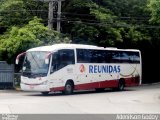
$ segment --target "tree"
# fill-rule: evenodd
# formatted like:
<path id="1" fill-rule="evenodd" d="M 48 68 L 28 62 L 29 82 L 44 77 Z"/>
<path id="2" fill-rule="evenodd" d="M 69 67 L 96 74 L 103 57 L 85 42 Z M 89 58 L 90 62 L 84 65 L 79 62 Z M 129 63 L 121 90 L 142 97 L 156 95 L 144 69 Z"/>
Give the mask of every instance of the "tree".
<path id="1" fill-rule="evenodd" d="M 32 20 L 34 16 L 38 16 L 39 18 L 43 18 L 45 22 L 48 19 L 46 19 L 48 16 L 48 4 L 46 2 L 30 0 L 1 0 L 0 3 L 0 26 L 8 27 L 15 26 L 23 26 L 23 25 L 28 23 L 28 21 Z"/>
<path id="2" fill-rule="evenodd" d="M 75 43 L 88 44 L 96 44 L 95 42 L 97 37 L 99 33 L 99 31 L 93 26 L 82 23 L 84 22 L 78 21 L 74 23 L 74 27 L 71 29 L 71 33 L 73 41 L 71 41 Z"/>
<path id="3" fill-rule="evenodd" d="M 150 22 L 156 24 L 160 24 L 160 1 L 158 0 L 148 0 L 148 7 L 151 12 L 151 17 Z"/>
<path id="4" fill-rule="evenodd" d="M 29 12 L 28 14 L 26 10 L 24 7 L 23 1 L 21 0 L 4 0 L 6 1 L 1 1 L 0 4 L 0 26 L 11 27 L 9 26 L 16 25 L 21 25 L 25 23 L 26 23 L 26 22 L 28 19 Z"/>
<path id="5" fill-rule="evenodd" d="M 112 11 L 98 4 L 94 1 L 90 0 L 85 1 L 81 0 L 71 0 L 64 3 L 65 8 L 65 17 L 63 30 L 68 33 L 71 33 L 72 38 L 74 43 L 81 43 L 94 44 L 106 46 L 111 46 L 115 45 L 116 41 L 122 41 L 119 28 L 113 28 L 112 24 L 114 24 L 115 23 L 117 19 L 115 15 L 113 15 Z M 72 12 L 73 16 L 71 14 Z M 68 24 L 70 25 L 65 25 Z"/>
<path id="6" fill-rule="evenodd" d="M 149 40 L 148 34 L 148 30 L 143 27 L 144 26 L 148 25 L 149 13 L 146 6 L 147 4 L 147 0 L 131 0 L 133 1 L 127 0 L 89 0 L 86 1 L 82 0 L 67 0 L 67 2 L 65 1 L 63 6 L 65 11 L 63 25 L 63 32 L 70 33 L 72 37 L 74 42 L 83 43 L 85 42 L 91 44 L 96 44 L 102 46 L 114 46 L 116 45 L 125 46 L 126 43 L 131 43 L 128 47 L 140 40 Z M 85 32 L 88 31 L 90 32 Z M 91 33 L 93 34 L 88 34 Z"/>
<path id="7" fill-rule="evenodd" d="M 30 48 L 31 48 L 42 45 L 52 44 L 62 42 L 70 42 L 69 38 L 68 37 L 53 30 L 48 30 L 48 28 L 43 25 L 40 21 L 42 20 L 34 16 L 34 19 L 30 21 L 29 22 L 28 24 L 23 27 L 13 27 L 4 35 L 0 37 L 0 43 L 1 41 L 0 48 L 0 59 L 2 60 L 6 60 L 10 63 L 14 63 L 16 57 L 18 53 L 25 51 Z"/>

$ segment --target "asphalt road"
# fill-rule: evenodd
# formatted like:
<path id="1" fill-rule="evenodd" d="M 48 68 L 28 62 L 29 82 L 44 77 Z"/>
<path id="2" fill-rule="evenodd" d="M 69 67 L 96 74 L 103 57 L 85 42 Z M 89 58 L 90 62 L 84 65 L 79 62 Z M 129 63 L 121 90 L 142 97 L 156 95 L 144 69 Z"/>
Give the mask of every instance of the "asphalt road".
<path id="1" fill-rule="evenodd" d="M 70 95 L 66 96 L 59 93 L 51 93 L 50 95 L 46 96 L 41 95 L 41 93 L 37 92 L 28 92 L 9 90 L 0 90 L 0 114 L 55 114 L 107 114 L 113 113 L 115 114 L 128 113 L 141 114 L 145 113 L 146 114 L 155 114 L 160 113 L 160 82 L 159 84 L 145 85 L 140 86 L 136 87 L 126 88 L 126 90 L 121 92 L 117 91 L 107 90 L 103 92 L 99 93 L 94 91 L 95 90 L 87 91 L 79 91 L 74 94 L 75 95 Z"/>

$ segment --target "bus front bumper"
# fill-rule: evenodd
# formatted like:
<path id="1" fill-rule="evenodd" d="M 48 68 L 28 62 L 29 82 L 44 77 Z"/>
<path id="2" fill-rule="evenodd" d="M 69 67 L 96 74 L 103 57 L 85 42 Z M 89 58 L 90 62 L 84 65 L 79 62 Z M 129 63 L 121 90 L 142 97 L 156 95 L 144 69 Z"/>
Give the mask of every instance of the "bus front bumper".
<path id="1" fill-rule="evenodd" d="M 27 84 L 21 83 L 20 86 L 21 86 L 21 90 L 26 91 L 40 91 L 38 92 L 50 91 L 50 88 L 49 90 L 48 85 L 38 84 Z"/>

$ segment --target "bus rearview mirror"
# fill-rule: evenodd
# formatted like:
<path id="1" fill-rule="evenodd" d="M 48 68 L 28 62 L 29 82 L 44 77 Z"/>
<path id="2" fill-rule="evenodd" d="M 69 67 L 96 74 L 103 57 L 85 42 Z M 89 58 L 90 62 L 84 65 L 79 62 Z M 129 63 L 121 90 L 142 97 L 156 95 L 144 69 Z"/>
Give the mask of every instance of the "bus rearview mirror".
<path id="1" fill-rule="evenodd" d="M 49 59 L 47 57 L 45 60 L 45 64 L 49 64 Z"/>
<path id="2" fill-rule="evenodd" d="M 19 62 L 19 59 L 16 59 L 16 64 L 20 63 Z"/>
<path id="3" fill-rule="evenodd" d="M 16 64 L 20 63 L 19 62 L 19 59 L 20 57 L 25 55 L 27 53 L 25 52 L 21 53 L 16 57 Z"/>

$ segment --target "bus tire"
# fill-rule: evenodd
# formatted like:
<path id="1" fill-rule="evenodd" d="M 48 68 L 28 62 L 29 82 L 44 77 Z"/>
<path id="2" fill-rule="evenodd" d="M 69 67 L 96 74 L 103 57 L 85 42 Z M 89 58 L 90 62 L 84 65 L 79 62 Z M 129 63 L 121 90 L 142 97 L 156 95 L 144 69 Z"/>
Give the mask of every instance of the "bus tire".
<path id="1" fill-rule="evenodd" d="M 65 95 L 69 95 L 73 93 L 74 85 L 71 81 L 67 81 L 65 85 L 65 87 L 63 92 Z"/>
<path id="2" fill-rule="evenodd" d="M 44 94 L 45 96 L 49 94 L 49 92 L 45 91 L 47 92 L 41 92 L 43 96 Z"/>
<path id="3" fill-rule="evenodd" d="M 118 83 L 118 89 L 119 91 L 123 91 L 125 86 L 125 84 L 124 80 L 120 79 Z"/>

